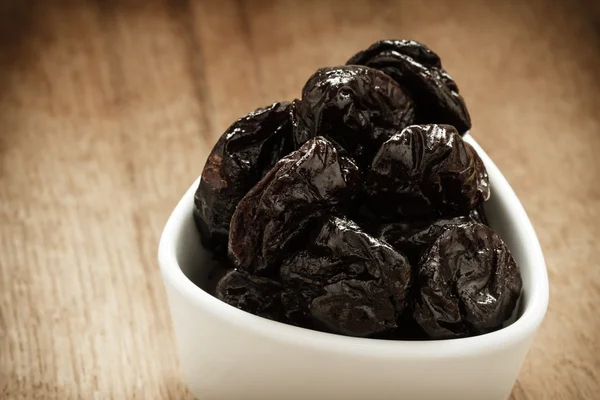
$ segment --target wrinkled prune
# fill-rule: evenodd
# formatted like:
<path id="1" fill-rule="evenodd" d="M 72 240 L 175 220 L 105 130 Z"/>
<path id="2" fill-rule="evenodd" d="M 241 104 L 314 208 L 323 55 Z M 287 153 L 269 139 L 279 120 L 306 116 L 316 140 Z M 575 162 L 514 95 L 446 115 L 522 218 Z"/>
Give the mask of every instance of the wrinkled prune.
<path id="1" fill-rule="evenodd" d="M 455 82 L 443 68 L 439 57 L 425 45 L 411 40 L 384 40 L 375 43 L 367 49 L 356 54 L 347 61 L 346 65 L 365 65 L 382 71 L 394 79 L 409 95 L 415 105 L 415 123 L 420 124 L 435 123 L 453 125 L 462 135 L 471 128 L 471 121 L 467 108 Z"/>
<path id="2" fill-rule="evenodd" d="M 259 316 L 275 320 L 281 319 L 281 293 L 282 287 L 278 282 L 261 277 L 253 276 L 238 270 L 231 270 L 224 276 L 219 281 L 216 287 L 215 294 L 217 298 L 235 307 Z"/>
<path id="3" fill-rule="evenodd" d="M 413 123 L 414 113 L 412 102 L 401 88 L 387 75 L 377 70 L 362 66 L 344 66 L 320 69 L 307 81 L 302 92 L 302 99 L 297 108 L 298 126 L 295 134 L 296 146 L 315 136 L 326 136 L 344 148 L 360 165 L 367 166 L 379 148 L 395 131 Z"/>
<path id="4" fill-rule="evenodd" d="M 505 244 L 495 232 L 485 225 L 476 222 L 452 226 L 442 233 L 422 256 L 418 269 L 417 287 L 418 291 L 414 313 L 415 320 L 431 338 L 438 339 L 461 337 L 485 333 L 501 328 L 502 324 L 510 317 L 515 307 L 521 291 L 522 283 L 519 269 Z"/>
<path id="5" fill-rule="evenodd" d="M 286 290 L 282 300 L 284 311 L 289 320 L 298 325 L 312 327 L 331 332 L 355 336 L 371 336 L 397 327 L 396 320 L 406 307 L 407 297 L 411 282 L 411 268 L 405 256 L 387 244 L 376 239 L 364 232 L 354 223 L 344 218 L 329 216 L 322 219 L 323 223 L 312 240 L 302 250 L 283 261 L 280 271 L 280 279 Z"/>
<path id="6" fill-rule="evenodd" d="M 417 264 L 423 251 L 429 247 L 446 229 L 454 225 L 462 224 L 475 221 L 471 216 L 459 216 L 448 219 L 442 219 L 426 222 L 404 223 L 389 223 L 381 225 L 376 231 L 375 236 L 389 244 L 399 251 L 405 254 L 413 265 Z"/>
<path id="7" fill-rule="evenodd" d="M 461 138 L 453 127 L 446 125 L 414 125 L 405 129 L 385 142 L 375 157 L 366 180 L 366 191 L 370 208 L 378 213 L 385 220 L 422 220 L 467 214 L 489 197 L 489 185 L 487 172 L 483 163 L 473 148 Z"/>
<path id="8" fill-rule="evenodd" d="M 194 217 L 205 247 L 222 254 L 226 253 L 230 221 L 238 202 L 264 175 L 278 160 L 293 150 L 292 125 L 295 103 L 280 102 L 265 108 L 260 108 L 239 119 L 228 128 L 214 147 L 206 162 L 194 200 Z"/>
<path id="9" fill-rule="evenodd" d="M 301 235 L 316 217 L 346 202 L 350 202 L 357 187 L 361 182 L 359 169 L 352 160 L 339 154 L 335 147 L 324 137 L 317 137 L 308 141 L 298 150 L 281 159 L 265 176 L 262 180 L 251 189 L 238 204 L 231 221 L 229 241 L 229 257 L 236 267 L 252 273 L 269 274 L 286 252 L 293 240 Z"/>

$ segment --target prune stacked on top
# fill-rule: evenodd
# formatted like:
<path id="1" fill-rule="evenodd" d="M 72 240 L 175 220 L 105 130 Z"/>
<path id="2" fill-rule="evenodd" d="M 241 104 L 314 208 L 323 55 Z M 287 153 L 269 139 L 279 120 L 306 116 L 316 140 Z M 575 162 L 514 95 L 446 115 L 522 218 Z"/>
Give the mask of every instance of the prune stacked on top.
<path id="1" fill-rule="evenodd" d="M 487 172 L 476 151 L 460 137 L 471 127 L 470 117 L 455 83 L 443 69 L 439 57 L 424 45 L 411 40 L 381 41 L 352 57 L 345 66 L 319 69 L 306 83 L 301 99 L 260 108 L 235 122 L 223 135 L 208 157 L 195 198 L 194 217 L 204 245 L 228 271 L 217 283 L 214 295 L 231 305 L 263 317 L 298 326 L 350 336 L 400 339 L 439 339 L 465 337 L 499 329 L 512 314 L 521 291 L 520 272 L 506 245 L 487 224 L 483 206 L 490 194 Z"/>
<path id="2" fill-rule="evenodd" d="M 321 214 L 341 212 L 350 205 L 361 183 L 361 174 L 355 163 L 349 158 L 340 154 L 328 140 L 322 137 L 317 137 L 308 141 L 297 150 L 278 161 L 272 169 L 239 202 L 231 222 L 229 240 L 229 257 L 235 266 L 248 272 L 269 275 L 279 266 L 282 258 L 295 247 L 296 242 L 305 240 L 301 236 Z"/>
<path id="3" fill-rule="evenodd" d="M 282 158 L 294 149 L 292 138 L 295 103 L 281 102 L 254 111 L 234 122 L 221 137 L 212 150 L 205 164 L 200 183 L 195 195 L 194 210 L 194 217 L 205 247 L 222 254 L 226 253 L 231 218 L 237 205 L 247 192 Z"/>
<path id="4" fill-rule="evenodd" d="M 370 207 L 379 213 L 381 218 L 389 220 L 417 221 L 430 220 L 447 216 L 466 215 L 489 197 L 488 176 L 483 163 L 473 148 L 462 140 L 454 128 L 448 125 L 415 125 L 406 128 L 389 139 L 383 144 L 374 159 L 366 178 L 366 193 Z"/>
<path id="5" fill-rule="evenodd" d="M 466 133 L 471 127 L 471 119 L 463 99 L 460 95 L 458 87 L 449 74 L 442 67 L 439 56 L 422 44 L 411 40 L 384 40 L 375 43 L 367 49 L 356 54 L 347 61 L 347 65 L 364 65 L 382 71 L 396 81 L 409 95 L 415 105 L 415 124 L 427 124 L 432 123 L 453 125 L 462 134 Z"/>
<path id="6" fill-rule="evenodd" d="M 414 103 L 396 82 L 384 73 L 372 68 L 361 66 L 346 66 L 320 69 L 309 78 L 302 91 L 302 101 L 297 104 L 297 128 L 295 134 L 295 140 L 297 145 L 317 135 L 326 136 L 350 153 L 361 166 L 368 166 L 378 148 L 398 130 L 410 125 L 414 122 Z"/>

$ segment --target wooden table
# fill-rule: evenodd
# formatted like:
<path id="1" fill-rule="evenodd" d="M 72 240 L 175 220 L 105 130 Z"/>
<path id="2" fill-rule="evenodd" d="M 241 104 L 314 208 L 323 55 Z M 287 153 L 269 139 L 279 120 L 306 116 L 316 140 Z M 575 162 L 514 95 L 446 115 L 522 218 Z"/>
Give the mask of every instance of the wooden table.
<path id="1" fill-rule="evenodd" d="M 336 2 L 306 1 L 95 1 L 3 1 L 0 10 L 0 398 L 14 399 L 178 399 L 191 398 L 179 378 L 166 300 L 156 260 L 157 243 L 163 224 L 182 193 L 199 173 L 210 148 L 230 122 L 251 110 L 277 100 L 298 97 L 304 81 L 318 67 L 343 63 L 352 53 L 381 38 L 416 38 L 436 49 L 463 92 L 474 121 L 473 133 L 506 175 L 529 212 L 545 251 L 552 285 L 549 311 L 513 390 L 513 399 L 598 399 L 600 352 L 600 274 L 598 238 L 600 234 L 600 7 L 535 1 L 511 4 L 500 2 L 439 2 L 377 1 Z"/>

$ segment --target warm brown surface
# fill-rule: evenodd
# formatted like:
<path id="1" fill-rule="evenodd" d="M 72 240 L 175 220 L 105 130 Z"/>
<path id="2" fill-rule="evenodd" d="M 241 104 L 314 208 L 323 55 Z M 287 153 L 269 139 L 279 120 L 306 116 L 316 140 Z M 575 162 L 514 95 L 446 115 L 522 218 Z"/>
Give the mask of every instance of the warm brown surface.
<path id="1" fill-rule="evenodd" d="M 63 399 L 190 398 L 179 378 L 167 306 L 155 256 L 160 230 L 176 201 L 200 171 L 210 147 L 232 120 L 258 106 L 298 96 L 305 79 L 319 66 L 343 63 L 353 52 L 380 38 L 416 37 L 438 51 L 461 89 L 473 115 L 474 135 L 498 164 L 522 200 L 540 236 L 548 264 L 551 287 L 550 309 L 512 393 L 515 399 L 598 399 L 600 351 L 600 275 L 598 238 L 600 234 L 600 13 L 577 3 L 562 6 L 534 1 L 512 7 L 498 2 L 465 2 L 452 7 L 444 2 L 356 1 L 329 5 L 323 2 L 219 1 L 60 2 L 0 2 L 0 398 Z"/>

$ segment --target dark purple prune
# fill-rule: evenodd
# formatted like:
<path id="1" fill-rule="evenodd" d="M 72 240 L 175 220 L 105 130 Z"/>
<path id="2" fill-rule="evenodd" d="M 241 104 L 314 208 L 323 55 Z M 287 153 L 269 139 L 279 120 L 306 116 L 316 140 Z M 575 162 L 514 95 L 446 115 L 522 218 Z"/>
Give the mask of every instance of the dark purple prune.
<path id="1" fill-rule="evenodd" d="M 362 166 L 369 165 L 373 156 L 379 148 L 395 131 L 413 123 L 414 113 L 412 102 L 395 82 L 382 72 L 364 66 L 344 66 L 319 69 L 306 83 L 302 92 L 302 99 L 297 108 L 298 125 L 295 134 L 296 146 L 315 136 L 325 136 L 343 147 Z"/>
<path id="2" fill-rule="evenodd" d="M 282 287 L 278 282 L 261 277 L 253 276 L 237 270 L 231 270 L 218 281 L 215 292 L 217 298 L 235 307 L 259 316 L 275 320 L 279 320 L 281 315 L 281 295 Z"/>
<path id="3" fill-rule="evenodd" d="M 379 226 L 375 233 L 375 237 L 389 244 L 397 250 L 405 254 L 413 265 L 417 264 L 423 251 L 429 247 L 446 229 L 455 225 L 462 224 L 475 221 L 471 216 L 459 216 L 452 218 L 425 222 L 405 223 L 387 223 Z"/>
<path id="4" fill-rule="evenodd" d="M 413 316 L 422 329 L 433 339 L 455 338 L 487 333 L 501 328 L 503 324 L 511 315 L 517 303 L 522 287 L 520 271 L 507 246 L 495 232 L 485 225 L 474 222 L 450 227 L 438 237 L 428 250 L 422 256 L 418 268 L 417 287 L 418 289 Z"/>
<path id="5" fill-rule="evenodd" d="M 333 144 L 323 137 L 317 137 L 308 141 L 298 150 L 281 159 L 243 198 L 239 203 L 232 218 L 229 241 L 229 258 L 236 267 L 251 273 L 266 275 L 271 273 L 293 242 L 307 230 L 312 221 L 324 213 L 351 201 L 355 191 L 361 181 L 359 169 L 352 160 L 339 154 Z"/>
<path id="6" fill-rule="evenodd" d="M 200 183 L 194 197 L 194 218 L 205 247 L 222 254 L 226 253 L 230 220 L 239 201 L 264 175 L 278 160 L 293 150 L 292 125 L 295 103 L 280 102 L 265 108 L 260 108 L 239 119 L 228 128 L 211 151 L 203 170 Z"/>
<path id="7" fill-rule="evenodd" d="M 376 239 L 364 232 L 354 223 L 344 218 L 329 216 L 323 218 L 321 227 L 302 250 L 284 260 L 280 269 L 280 281 L 286 289 L 282 299 L 283 308 L 288 320 L 295 324 L 341 334 L 365 337 L 389 331 L 397 327 L 396 320 L 406 308 L 408 294 L 411 283 L 411 268 L 405 256 L 387 244 Z"/>
<path id="8" fill-rule="evenodd" d="M 433 219 L 450 216 L 465 215 L 489 197 L 489 184 L 487 172 L 482 161 L 474 149 L 460 137 L 453 127 L 446 125 L 415 125 L 404 129 L 384 143 L 374 159 L 366 179 L 365 189 L 368 207 L 384 220 L 396 220 L 409 221 Z"/>
<path id="9" fill-rule="evenodd" d="M 455 126 L 462 135 L 471 128 L 471 121 L 467 108 L 456 84 L 450 76 L 442 67 L 440 58 L 426 46 L 418 42 L 410 40 L 384 40 L 375 43 L 367 49 L 356 54 L 347 61 L 346 65 L 365 65 L 382 71 L 394 79 L 409 95 L 414 102 L 415 108 L 415 123 L 421 124 L 436 123 Z"/>

